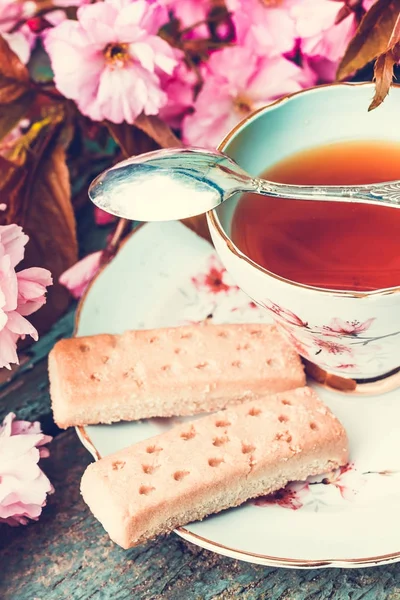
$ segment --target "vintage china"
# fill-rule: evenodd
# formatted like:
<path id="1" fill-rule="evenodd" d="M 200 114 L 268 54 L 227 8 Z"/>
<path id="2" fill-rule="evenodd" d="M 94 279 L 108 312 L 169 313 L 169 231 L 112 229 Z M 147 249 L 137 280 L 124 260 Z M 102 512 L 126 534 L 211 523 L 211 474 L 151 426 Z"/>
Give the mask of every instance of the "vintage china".
<path id="1" fill-rule="evenodd" d="M 343 422 L 349 434 L 352 462 L 349 468 L 337 472 L 326 480 L 316 478 L 306 484 L 298 483 L 273 499 L 247 504 L 177 530 L 178 535 L 193 543 L 218 553 L 256 563 L 296 568 L 371 566 L 400 560 L 400 529 L 398 518 L 398 507 L 400 500 L 400 440 L 398 434 L 398 423 L 400 419 L 400 392 L 395 391 L 378 397 L 358 398 L 318 388 L 321 395 Z M 86 335 L 104 332 L 116 333 L 131 328 L 149 328 L 201 321 L 211 315 L 216 322 L 264 322 L 270 319 L 269 313 L 257 307 L 233 282 L 218 260 L 212 247 L 179 222 L 145 224 L 125 241 L 115 258 L 97 276 L 82 301 L 77 314 L 76 335 Z M 78 434 L 82 442 L 96 459 L 138 441 L 158 434 L 176 423 L 180 419 L 153 419 L 134 423 L 121 423 L 78 428 Z"/>
<path id="2" fill-rule="evenodd" d="M 370 292 L 328 291 L 286 280 L 258 266 L 238 250 L 230 239 L 230 225 L 238 197 L 234 197 L 208 214 L 208 222 L 215 247 L 223 263 L 238 285 L 256 302 L 265 308 L 282 329 L 303 357 L 315 365 L 313 372 L 319 371 L 319 378 L 345 388 L 356 388 L 358 380 L 375 380 L 394 373 L 390 380 L 372 386 L 373 394 L 378 387 L 382 391 L 399 386 L 399 374 L 394 372 L 400 367 L 400 287 Z M 289 154 L 308 148 L 339 141 L 366 139 L 400 141 L 400 136 L 394 124 L 397 120 L 400 97 L 400 86 L 394 87 L 389 97 L 379 109 L 368 113 L 367 108 L 373 93 L 373 84 L 335 84 L 303 91 L 283 99 L 258 111 L 237 126 L 220 145 L 219 149 L 231 156 L 251 175 L 256 176 L 266 168 Z"/>

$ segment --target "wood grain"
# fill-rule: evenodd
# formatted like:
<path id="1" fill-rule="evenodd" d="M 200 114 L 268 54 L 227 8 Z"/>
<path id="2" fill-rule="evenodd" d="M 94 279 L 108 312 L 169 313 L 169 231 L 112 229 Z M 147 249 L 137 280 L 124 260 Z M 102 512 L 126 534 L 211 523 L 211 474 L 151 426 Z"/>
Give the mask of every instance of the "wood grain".
<path id="1" fill-rule="evenodd" d="M 400 600 L 400 565 L 348 571 L 340 570 L 286 570 L 253 565 L 219 556 L 186 543 L 174 534 L 126 552 L 114 545 L 88 511 L 79 495 L 79 480 L 91 457 L 78 441 L 73 429 L 57 436 L 51 446 L 52 454 L 43 464 L 56 489 L 39 522 L 16 529 L 0 525 L 0 563 L 2 567 L 0 582 L 0 599 L 5 600 L 126 600 L 130 599 L 167 600 L 231 600 L 239 598 L 245 600 L 267 599 L 274 600 Z"/>

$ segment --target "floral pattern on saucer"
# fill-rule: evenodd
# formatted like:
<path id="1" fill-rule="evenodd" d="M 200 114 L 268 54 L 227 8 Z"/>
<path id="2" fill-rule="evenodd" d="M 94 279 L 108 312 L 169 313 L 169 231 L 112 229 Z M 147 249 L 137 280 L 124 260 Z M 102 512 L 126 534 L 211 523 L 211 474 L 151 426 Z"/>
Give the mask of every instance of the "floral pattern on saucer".
<path id="1" fill-rule="evenodd" d="M 378 397 L 347 397 L 317 386 L 316 391 L 342 422 L 349 436 L 352 465 L 333 473 L 295 483 L 267 498 L 260 498 L 179 529 L 177 533 L 190 542 L 226 555 L 258 563 L 282 566 L 362 566 L 400 559 L 400 534 L 397 517 L 400 498 L 400 439 L 398 433 L 398 423 L 400 419 L 400 389 Z M 125 242 L 115 257 L 96 278 L 82 302 L 76 335 L 90 335 L 104 332 L 119 333 L 127 329 L 150 328 L 201 322 L 210 317 L 217 322 L 272 322 L 271 313 L 257 305 L 237 287 L 220 263 L 210 245 L 178 223 L 155 223 L 146 225 Z M 85 427 L 81 439 L 93 454 L 107 455 L 133 443 L 162 433 L 183 420 L 175 419 L 151 419 L 133 423 L 120 423 Z M 376 320 L 368 324 L 368 316 L 360 323 L 343 323 L 333 316 L 327 319 L 324 341 L 345 344 L 336 335 L 344 335 L 346 341 L 361 341 L 361 337 L 374 335 Z M 312 326 L 311 316 L 303 319 L 287 310 L 279 324 L 287 325 L 285 332 L 289 336 Z M 352 357 L 348 353 L 330 354 L 325 350 L 326 355 L 350 364 Z M 316 350 L 312 340 L 306 339 L 302 342 L 312 352 Z"/>

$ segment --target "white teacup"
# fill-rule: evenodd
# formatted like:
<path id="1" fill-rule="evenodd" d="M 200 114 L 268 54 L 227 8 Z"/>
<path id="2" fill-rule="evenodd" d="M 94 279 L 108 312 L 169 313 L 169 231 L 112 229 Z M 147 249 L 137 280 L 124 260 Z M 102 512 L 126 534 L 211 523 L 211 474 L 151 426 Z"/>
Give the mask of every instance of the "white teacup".
<path id="1" fill-rule="evenodd" d="M 223 263 L 237 283 L 254 301 L 267 309 L 306 361 L 310 373 L 319 380 L 344 389 L 360 389 L 360 379 L 364 386 L 364 390 L 381 391 L 400 385 L 400 299 L 400 287 L 369 292 L 331 291 L 301 284 L 280 277 L 259 266 L 242 253 L 230 239 L 233 213 L 239 198 L 235 197 L 207 215 L 211 235 L 216 249 Z M 368 114 L 367 109 L 373 95 L 373 85 L 369 83 L 327 85 L 294 94 L 256 112 L 241 123 L 224 139 L 219 148 L 235 159 L 247 172 L 256 176 L 281 159 L 301 150 L 334 142 L 355 140 L 400 141 L 400 131 L 397 126 L 400 108 L 400 87 L 394 86 L 382 106 Z"/>

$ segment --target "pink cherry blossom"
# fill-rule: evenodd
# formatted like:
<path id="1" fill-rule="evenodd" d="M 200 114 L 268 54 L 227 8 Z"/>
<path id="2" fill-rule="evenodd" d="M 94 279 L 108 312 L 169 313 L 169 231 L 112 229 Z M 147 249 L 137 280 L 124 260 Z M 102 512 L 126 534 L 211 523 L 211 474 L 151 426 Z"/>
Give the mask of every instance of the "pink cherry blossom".
<path id="1" fill-rule="evenodd" d="M 102 226 L 110 224 L 116 221 L 117 217 L 95 206 L 94 211 L 94 215 L 95 223 L 100 226 Z"/>
<path id="2" fill-rule="evenodd" d="M 185 118 L 183 124 L 183 140 L 189 144 L 210 147 L 215 147 L 233 127 L 252 111 L 282 96 L 299 90 L 306 86 L 310 75 L 292 62 L 281 56 L 272 58 L 258 57 L 248 48 L 237 46 L 213 53 L 205 68 L 205 83 L 194 104 L 194 113 Z"/>
<path id="3" fill-rule="evenodd" d="M 24 6 L 23 2 L 18 2 L 14 0 L 0 0 L 0 33 L 2 34 L 10 31 L 14 28 L 18 21 L 22 19 L 24 15 Z"/>
<path id="4" fill-rule="evenodd" d="M 22 63 L 26 64 L 30 58 L 31 50 L 35 41 L 35 38 L 26 24 L 22 24 L 18 29 L 14 31 L 18 24 L 33 15 L 36 10 L 36 3 L 32 1 L 23 2 L 19 2 L 15 0 L 0 0 L 0 34 L 8 43 L 13 52 L 18 56 Z"/>
<path id="5" fill-rule="evenodd" d="M 90 282 L 99 270 L 101 262 L 102 251 L 98 251 L 88 255 L 71 267 L 60 276 L 59 282 L 67 288 L 74 298 L 78 299 L 82 297 Z"/>
<path id="6" fill-rule="evenodd" d="M 182 28 L 187 28 L 206 19 L 211 6 L 211 0 L 166 0 L 166 4 L 180 22 Z M 202 24 L 191 30 L 187 37 L 207 37 L 208 33 L 208 29 L 206 24 Z"/>
<path id="7" fill-rule="evenodd" d="M 344 345 L 333 341 L 329 341 L 316 338 L 315 342 L 321 351 L 325 351 L 331 354 L 336 355 L 347 354 L 352 355 L 352 349 Z"/>
<path id="8" fill-rule="evenodd" d="M 75 6 L 79 6 L 90 3 L 90 0 L 53 0 L 53 5 L 56 6 L 66 8 L 66 7 Z"/>
<path id="9" fill-rule="evenodd" d="M 24 256 L 24 248 L 29 239 L 17 225 L 0 226 L 0 368 L 4 367 L 9 368 L 11 363 L 19 363 L 16 348 L 18 339 L 30 335 L 33 339 L 38 340 L 38 332 L 25 317 L 33 313 L 44 304 L 46 289 L 52 282 L 50 271 L 39 267 L 26 269 L 16 273 L 15 268 Z"/>
<path id="10" fill-rule="evenodd" d="M 335 335 L 347 335 L 356 336 L 368 330 L 376 318 L 371 318 L 363 322 L 360 322 L 356 320 L 352 321 L 345 321 L 339 318 L 333 318 L 329 325 L 323 328 L 323 332 L 328 335 L 330 334 Z"/>
<path id="11" fill-rule="evenodd" d="M 77 14 L 79 21 L 65 20 L 47 33 L 44 43 L 51 60 L 56 86 L 61 93 L 76 102 L 82 113 L 97 121 L 105 119 L 118 123 L 126 121 L 132 124 L 140 113 L 151 115 L 157 114 L 167 101 L 167 96 L 161 88 L 160 73 L 172 74 L 176 63 L 173 50 L 168 43 L 156 35 L 160 25 L 167 17 L 167 10 L 158 3 L 149 4 L 142 0 L 107 0 L 80 7 Z"/>
<path id="12" fill-rule="evenodd" d="M 305 56 L 324 61 L 322 67 L 316 62 L 316 67 L 320 69 L 320 74 L 324 73 L 326 78 L 332 78 L 332 73 L 338 62 L 343 55 L 348 44 L 357 29 L 357 23 L 355 14 L 351 13 L 336 25 L 336 20 L 340 12 L 345 7 L 346 2 L 327 0 L 302 0 L 295 3 L 290 10 L 290 15 L 295 20 L 297 34 L 301 41 L 301 51 Z M 333 64 L 329 71 L 329 63 Z"/>
<path id="13" fill-rule="evenodd" d="M 291 51 L 295 44 L 297 35 L 294 20 L 290 13 L 290 8 L 299 0 L 274 0 L 270 1 L 256 0 L 226 0 L 227 9 L 232 11 L 232 18 L 236 30 L 237 42 L 245 46 L 260 55 L 277 56 Z"/>
<path id="14" fill-rule="evenodd" d="M 182 60 L 177 66 L 171 76 L 165 76 L 162 80 L 162 86 L 168 98 L 166 105 L 161 108 L 159 115 L 164 120 L 173 128 L 177 129 L 181 126 L 182 120 L 193 106 L 194 102 L 194 87 L 197 82 L 197 78 L 194 72 L 187 67 Z"/>
<path id="15" fill-rule="evenodd" d="M 0 521 L 13 526 L 29 523 L 29 519 L 34 520 L 38 519 L 46 503 L 47 495 L 55 491 L 49 480 L 38 465 L 40 458 L 49 457 L 49 450 L 43 446 L 52 440 L 52 437 L 42 434 L 39 422 L 16 421 L 14 413 L 10 413 L 5 418 L 0 428 Z"/>
<path id="16" fill-rule="evenodd" d="M 265 308 L 271 312 L 277 317 L 281 319 L 285 323 L 289 325 L 294 325 L 298 327 L 307 327 L 308 324 L 293 312 L 286 308 L 282 307 L 275 303 L 270 300 L 266 299 L 260 304 Z"/>

